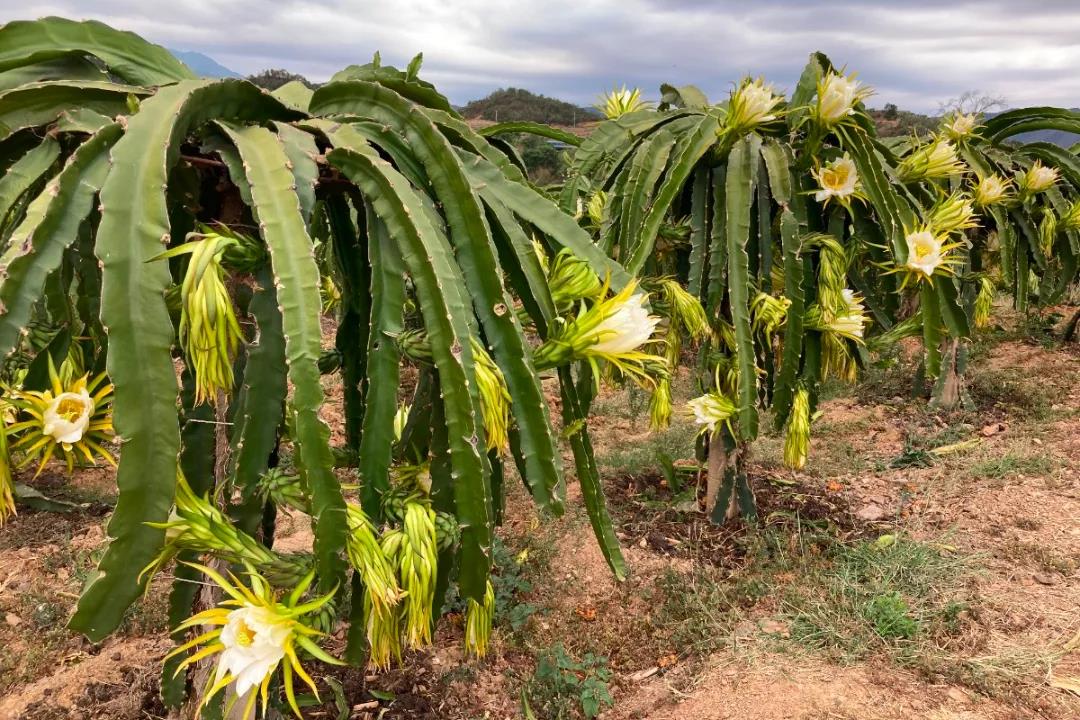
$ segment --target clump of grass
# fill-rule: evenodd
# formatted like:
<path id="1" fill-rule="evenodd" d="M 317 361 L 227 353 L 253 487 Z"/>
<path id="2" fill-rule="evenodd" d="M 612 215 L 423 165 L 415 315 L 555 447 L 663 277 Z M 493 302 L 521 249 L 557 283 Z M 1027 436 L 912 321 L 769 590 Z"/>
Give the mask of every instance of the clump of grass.
<path id="1" fill-rule="evenodd" d="M 793 584 L 784 598 L 786 613 L 790 619 L 792 640 L 800 646 L 818 648 L 844 661 L 856 660 L 883 648 L 899 659 L 915 645 L 957 632 L 966 602 L 963 584 L 972 571 L 968 560 L 953 555 L 941 546 L 884 535 L 879 541 L 835 545 L 820 565 L 807 568 L 800 582 Z"/>
<path id="2" fill-rule="evenodd" d="M 638 474 L 646 472 L 660 472 L 659 458 L 663 455 L 676 459 L 693 457 L 698 428 L 688 423 L 673 421 L 669 429 L 662 432 L 654 433 L 634 444 L 616 444 L 606 452 L 599 455 L 598 461 L 606 474 L 613 475 Z"/>
<path id="3" fill-rule="evenodd" d="M 1038 476 L 1050 473 L 1053 469 L 1053 462 L 1044 455 L 1023 455 L 1011 452 L 1001 456 L 988 458 L 972 465 L 970 471 L 971 477 L 997 479 L 1020 475 L 1033 476 Z"/>
<path id="4" fill-rule="evenodd" d="M 1018 368 L 998 369 L 986 367 L 981 367 L 967 374 L 969 394 L 978 407 L 985 410 L 996 408 L 1003 409 L 1010 414 L 1029 419 L 1041 420 L 1050 417 L 1055 392 L 1054 386 Z"/>

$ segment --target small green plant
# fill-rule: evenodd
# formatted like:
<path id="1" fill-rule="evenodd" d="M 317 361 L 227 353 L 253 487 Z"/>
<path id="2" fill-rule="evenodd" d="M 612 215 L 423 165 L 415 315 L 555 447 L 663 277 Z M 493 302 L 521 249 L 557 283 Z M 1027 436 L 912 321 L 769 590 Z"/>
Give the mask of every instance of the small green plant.
<path id="1" fill-rule="evenodd" d="M 864 612 L 865 617 L 880 637 L 887 640 L 900 638 L 911 639 L 919 632 L 919 624 L 909 614 L 910 608 L 899 592 L 893 591 L 873 598 L 867 606 Z"/>
<path id="2" fill-rule="evenodd" d="M 611 707 L 614 701 L 607 686 L 612 676 L 606 657 L 586 653 L 580 660 L 576 660 L 567 653 L 561 644 L 557 644 L 539 656 L 534 674 L 523 694 L 523 711 L 528 715 L 555 720 L 580 717 L 591 719 L 596 717 L 604 706 Z"/>
<path id="3" fill-rule="evenodd" d="M 974 464 L 971 468 L 971 476 L 996 479 L 1019 475 L 1043 475 L 1052 471 L 1053 465 L 1050 459 L 1043 455 L 1020 455 L 1011 453 L 998 457 L 989 458 Z"/>

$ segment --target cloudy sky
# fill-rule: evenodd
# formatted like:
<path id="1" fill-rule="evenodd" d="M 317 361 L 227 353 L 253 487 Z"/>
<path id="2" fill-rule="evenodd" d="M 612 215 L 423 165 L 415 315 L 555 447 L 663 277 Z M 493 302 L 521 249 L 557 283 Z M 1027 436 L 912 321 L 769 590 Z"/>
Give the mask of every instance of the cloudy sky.
<path id="1" fill-rule="evenodd" d="M 639 86 L 654 96 L 659 83 L 696 84 L 717 100 L 742 74 L 764 75 L 785 90 L 793 86 L 809 52 L 822 49 L 837 65 L 845 65 L 878 90 L 870 106 L 893 102 L 904 108 L 932 112 L 943 101 L 970 89 L 1004 97 L 1012 107 L 1036 104 L 1080 106 L 1080 3 L 1073 0 L 890 1 L 852 0 L 744 0 L 740 2 L 710 2 L 706 0 L 553 0 L 525 2 L 490 0 L 45 0 L 32 3 L 0 0 L 0 21 L 46 15 L 99 19 L 174 49 L 201 51 L 241 74 L 279 66 L 320 81 L 347 64 L 367 61 L 378 48 L 385 62 L 403 66 L 416 51 L 425 52 L 424 76 L 460 104 L 500 87 L 515 86 L 590 105 L 603 90 L 622 83 Z"/>

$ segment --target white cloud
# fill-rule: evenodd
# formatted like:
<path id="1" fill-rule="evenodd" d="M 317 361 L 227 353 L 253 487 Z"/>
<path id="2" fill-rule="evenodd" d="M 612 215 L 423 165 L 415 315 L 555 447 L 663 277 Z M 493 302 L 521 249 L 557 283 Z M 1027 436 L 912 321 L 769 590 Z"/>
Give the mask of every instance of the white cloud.
<path id="1" fill-rule="evenodd" d="M 694 0 L 550 0 L 546 2 L 491 2 L 487 0 L 284 0 L 174 0 L 149 6 L 144 0 L 50 0 L 34 6 L 35 13 L 96 18 L 174 48 L 201 51 L 243 74 L 280 66 L 322 81 L 347 64 L 367 61 L 377 48 L 386 62 L 402 65 L 417 51 L 425 52 L 425 74 L 455 101 L 463 102 L 500 86 L 516 85 L 586 104 L 613 84 L 626 82 L 653 93 L 660 82 L 694 83 L 717 99 L 743 74 L 764 74 L 780 86 L 792 87 L 810 51 L 819 49 L 878 89 L 874 103 L 892 102 L 914 110 L 933 110 L 939 102 L 971 88 L 1006 97 L 1013 104 L 1080 105 L 1080 80 L 1073 70 L 1080 65 L 1080 4 L 1058 0 L 1036 3 L 998 1 L 941 3 L 928 0 L 891 4 L 854 0 L 807 3 L 800 0 L 757 0 L 753 3 Z M 25 18 L 26 5 L 0 0 L 0 20 Z"/>

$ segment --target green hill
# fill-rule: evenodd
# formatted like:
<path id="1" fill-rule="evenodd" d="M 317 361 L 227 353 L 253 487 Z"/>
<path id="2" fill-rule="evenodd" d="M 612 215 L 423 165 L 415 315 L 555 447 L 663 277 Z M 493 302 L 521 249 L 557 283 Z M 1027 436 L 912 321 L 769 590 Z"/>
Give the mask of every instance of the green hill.
<path id="1" fill-rule="evenodd" d="M 541 95 L 519 88 L 498 89 L 484 98 L 470 102 L 460 110 L 466 118 L 480 118 L 493 121 L 528 121 L 559 125 L 571 125 L 584 121 L 597 119 L 600 115 L 595 109 L 579 107 L 567 102 Z"/>

